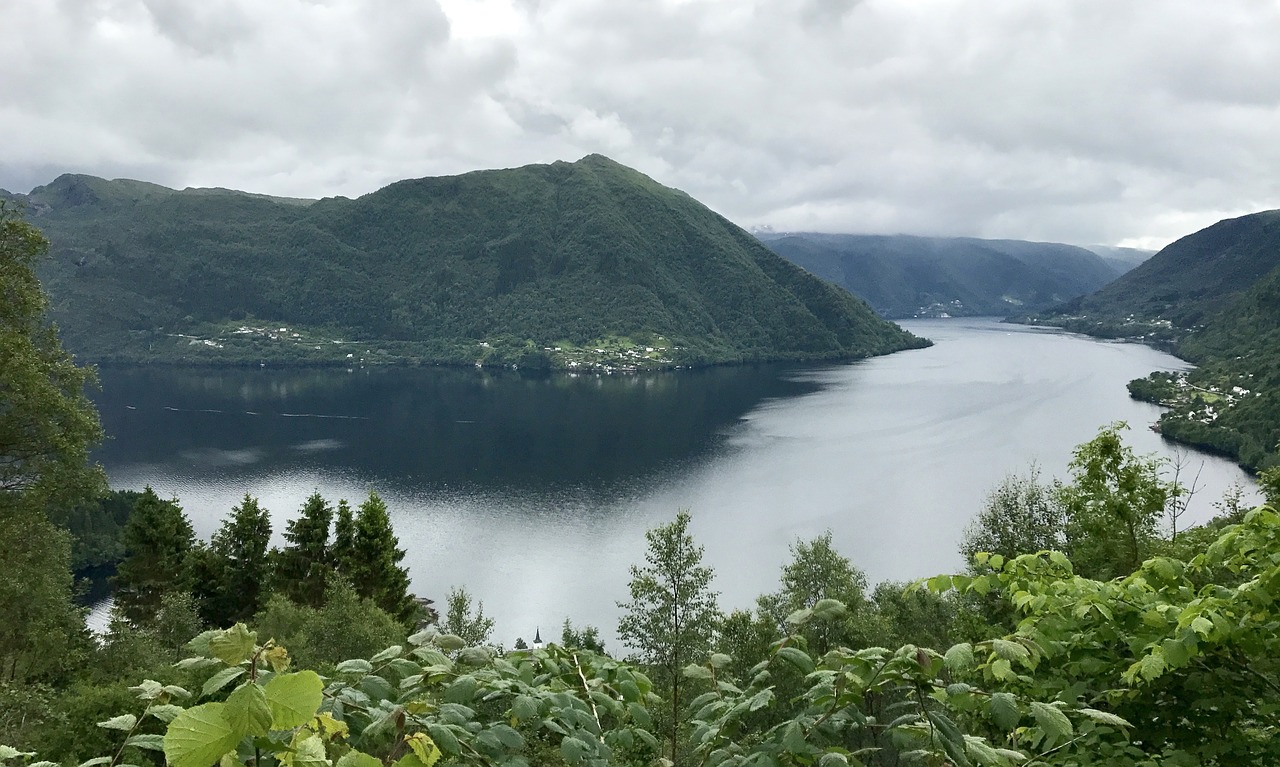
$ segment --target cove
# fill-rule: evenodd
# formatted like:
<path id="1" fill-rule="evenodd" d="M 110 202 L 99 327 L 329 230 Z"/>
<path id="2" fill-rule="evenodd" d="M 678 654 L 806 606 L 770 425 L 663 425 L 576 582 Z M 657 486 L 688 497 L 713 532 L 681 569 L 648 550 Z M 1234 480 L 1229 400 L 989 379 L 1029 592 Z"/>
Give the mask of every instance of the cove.
<path id="1" fill-rule="evenodd" d="M 716 569 L 722 608 L 749 607 L 756 595 L 774 589 L 790 542 L 831 530 L 837 548 L 876 581 L 912 579 L 963 567 L 955 548 L 965 526 L 996 481 L 1037 461 L 1046 477 L 1063 474 L 1072 449 L 1114 420 L 1130 422 L 1127 440 L 1138 451 L 1173 456 L 1176 450 L 1147 428 L 1160 409 L 1128 398 L 1124 383 L 1154 370 L 1184 369 L 1184 362 L 1146 347 L 985 320 L 904 321 L 905 328 L 936 341 L 934 347 L 846 364 L 817 366 L 765 365 L 620 376 L 538 376 L 470 369 L 104 369 L 97 400 L 109 440 L 97 453 L 115 487 L 140 489 L 145 484 L 179 500 L 205 539 L 247 491 L 272 512 L 276 539 L 311 491 L 357 503 L 375 488 L 390 507 L 416 592 L 442 603 L 449 587 L 465 585 L 498 621 L 494 639 L 510 646 L 516 637 L 557 636 L 563 619 L 595 625 L 611 640 L 632 564 L 644 559 L 644 531 L 688 508 L 707 563 Z M 1232 483 L 1255 486 L 1233 463 L 1190 453 L 1185 471 L 1201 474 L 1189 517 L 1202 522 Z"/>

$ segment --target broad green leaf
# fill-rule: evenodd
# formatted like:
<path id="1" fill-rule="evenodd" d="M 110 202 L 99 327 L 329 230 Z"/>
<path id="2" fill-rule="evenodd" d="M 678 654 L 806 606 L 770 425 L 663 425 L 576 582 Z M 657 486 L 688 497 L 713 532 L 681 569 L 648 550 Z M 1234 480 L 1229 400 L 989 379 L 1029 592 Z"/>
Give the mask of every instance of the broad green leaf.
<path id="1" fill-rule="evenodd" d="M 785 622 L 788 625 L 798 627 L 802 625 L 812 618 L 813 613 L 812 610 L 806 608 L 795 611 L 786 617 Z"/>
<path id="2" fill-rule="evenodd" d="M 264 689 L 255 683 L 246 683 L 232 692 L 225 704 L 224 715 L 236 733 L 241 737 L 248 735 L 261 737 L 266 736 L 271 729 L 273 714 Z"/>
<path id="3" fill-rule="evenodd" d="M 468 675 L 459 676 L 446 690 L 445 695 L 446 701 L 465 704 L 473 701 L 478 687 L 478 681 L 474 676 Z"/>
<path id="4" fill-rule="evenodd" d="M 512 703 L 511 710 L 512 716 L 520 722 L 527 722 L 536 719 L 539 713 L 539 707 L 535 698 L 527 695 L 520 695 L 515 698 Z"/>
<path id="5" fill-rule="evenodd" d="M 208 640 L 208 647 L 211 655 L 221 660 L 229 666 L 235 666 L 253 657 L 256 640 L 256 633 L 249 631 L 243 623 L 237 623 L 231 628 L 216 634 Z"/>
<path id="6" fill-rule="evenodd" d="M 1021 718 L 1021 714 L 1016 699 L 1011 693 L 997 692 L 991 695 L 989 703 L 989 712 L 993 722 L 1000 728 L 1007 731 L 1012 731 L 1018 724 Z"/>
<path id="7" fill-rule="evenodd" d="M 835 599 L 825 598 L 819 600 L 812 609 L 813 616 L 821 620 L 830 620 L 842 617 L 847 614 L 847 608 L 844 603 Z"/>
<path id="8" fill-rule="evenodd" d="M 113 761 L 113 757 L 96 757 L 80 763 L 77 767 L 95 767 L 98 765 L 109 764 Z"/>
<path id="9" fill-rule="evenodd" d="M 808 654 L 794 647 L 788 646 L 784 646 L 779 648 L 776 652 L 777 656 L 790 663 L 800 669 L 803 673 L 807 674 L 813 671 L 815 666 L 813 661 Z"/>
<path id="10" fill-rule="evenodd" d="M 456 635 L 448 634 L 444 634 L 435 636 L 433 642 L 438 646 L 447 651 L 452 651 L 459 650 L 466 646 L 466 642 Z"/>
<path id="11" fill-rule="evenodd" d="M 267 684 L 265 688 L 266 697 L 272 713 L 272 729 L 282 730 L 302 726 L 314 716 L 323 699 L 323 680 L 313 671 L 305 670 L 294 673 L 277 674 Z"/>
<path id="12" fill-rule="evenodd" d="M 829 752 L 822 755 L 818 762 L 819 767 L 849 767 L 850 763 L 848 759 L 845 755 L 838 752 Z"/>
<path id="13" fill-rule="evenodd" d="M 149 750 L 160 751 L 164 751 L 163 736 L 154 734 L 139 734 L 132 736 L 126 740 L 125 745 Z"/>
<path id="14" fill-rule="evenodd" d="M 174 718 L 184 710 L 182 707 L 170 704 L 158 704 L 150 706 L 146 711 L 146 714 L 154 717 L 162 722 L 167 723 L 172 722 Z"/>
<path id="15" fill-rule="evenodd" d="M 21 752 L 10 746 L 4 745 L 0 745 L 0 761 L 18 757 L 34 756 L 34 752 Z"/>
<path id="16" fill-rule="evenodd" d="M 973 667 L 975 661 L 973 648 L 970 643 L 966 642 L 954 645 L 945 653 L 944 660 L 946 667 L 952 671 L 957 671 L 966 670 Z"/>
<path id="17" fill-rule="evenodd" d="M 1119 727 L 1128 728 L 1132 726 L 1128 721 L 1123 718 L 1111 713 L 1089 708 L 1077 709 L 1078 713 L 1090 719 L 1101 723 Z"/>
<path id="18" fill-rule="evenodd" d="M 683 669 L 683 676 L 692 679 L 701 679 L 708 680 L 713 679 L 713 672 L 707 667 L 695 664 L 690 664 Z"/>
<path id="19" fill-rule="evenodd" d="M 424 733 L 419 732 L 406 737 L 405 742 L 424 767 L 432 767 L 442 756 L 441 750 L 429 736 Z"/>
<path id="20" fill-rule="evenodd" d="M 297 731 L 290 744 L 291 752 L 285 755 L 282 762 L 293 767 L 328 767 L 328 762 L 323 741 L 313 733 L 306 729 Z"/>
<path id="21" fill-rule="evenodd" d="M 244 667 L 232 666 L 221 670 L 215 674 L 206 681 L 202 688 L 201 697 L 206 697 L 218 691 L 234 680 L 247 673 Z"/>
<path id="22" fill-rule="evenodd" d="M 1029 657 L 1029 652 L 1027 648 L 1018 642 L 1011 641 L 997 638 L 992 640 L 992 648 L 994 653 L 999 657 L 1012 661 L 1016 660 L 1023 661 Z"/>
<path id="23" fill-rule="evenodd" d="M 1011 664 L 1009 660 L 1004 658 L 999 658 L 992 663 L 990 667 L 992 675 L 998 680 L 1003 681 L 1012 681 L 1018 677 L 1012 670 Z"/>
<path id="24" fill-rule="evenodd" d="M 461 748 L 456 737 L 447 727 L 437 724 L 429 724 L 426 729 L 440 750 L 452 756 L 458 756 L 461 752 Z"/>
<path id="25" fill-rule="evenodd" d="M 369 661 L 362 659 L 346 660 L 338 664 L 336 668 L 337 673 L 367 674 L 372 672 L 373 666 Z"/>
<path id="26" fill-rule="evenodd" d="M 714 653 L 709 657 L 709 662 L 712 668 L 719 669 L 723 669 L 732 663 L 732 659 L 729 655 L 721 653 Z"/>
<path id="27" fill-rule="evenodd" d="M 337 762 L 335 767 L 382 767 L 382 761 L 368 754 L 356 750 L 352 750 L 343 755 Z"/>
<path id="28" fill-rule="evenodd" d="M 127 731 L 133 729 L 136 725 L 138 720 L 136 716 L 132 714 L 126 714 L 117 716 L 102 722 L 98 722 L 96 726 L 108 729 Z"/>
<path id="29" fill-rule="evenodd" d="M 400 657 L 403 653 L 403 647 L 399 645 L 394 645 L 374 655 L 369 661 L 371 664 L 375 665 Z"/>
<path id="30" fill-rule="evenodd" d="M 519 750 L 523 748 L 525 743 L 524 738 L 515 730 L 511 727 L 503 724 L 495 724 L 490 729 L 502 744 L 505 747 L 510 750 Z"/>
<path id="31" fill-rule="evenodd" d="M 800 723 L 793 720 L 783 727 L 780 743 L 781 745 L 786 750 L 796 753 L 807 753 L 809 750 L 809 745 L 805 739 L 803 729 Z"/>
<path id="32" fill-rule="evenodd" d="M 1055 741 L 1064 741 L 1069 739 L 1075 731 L 1069 719 L 1059 708 L 1040 701 L 1032 701 L 1030 705 L 1031 713 L 1043 730 Z"/>
<path id="33" fill-rule="evenodd" d="M 169 726 L 164 737 L 164 754 L 170 767 L 209 767 L 219 760 L 222 755 L 235 748 L 240 739 L 233 730 L 223 714 L 224 703 L 210 703 L 184 710 Z"/>
<path id="34" fill-rule="evenodd" d="M 591 747 L 583 741 L 574 737 L 565 737 L 561 742 L 561 753 L 566 762 L 571 765 L 577 764 L 582 761 L 587 754 L 591 751 Z"/>

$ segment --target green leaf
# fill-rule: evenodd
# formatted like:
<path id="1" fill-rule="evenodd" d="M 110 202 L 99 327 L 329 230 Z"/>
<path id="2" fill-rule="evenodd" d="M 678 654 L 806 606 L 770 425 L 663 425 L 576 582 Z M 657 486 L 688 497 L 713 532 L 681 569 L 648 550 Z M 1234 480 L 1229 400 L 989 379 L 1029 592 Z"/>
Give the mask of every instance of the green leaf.
<path id="1" fill-rule="evenodd" d="M 709 657 L 709 662 L 712 668 L 717 669 L 724 669 L 732 663 L 732 659 L 729 655 L 721 653 L 714 653 Z"/>
<path id="2" fill-rule="evenodd" d="M 221 660 L 229 666 L 235 666 L 253 657 L 256 640 L 256 633 L 249 631 L 243 623 L 237 623 L 231 628 L 216 634 L 208 640 L 208 647 L 211 655 Z"/>
<path id="3" fill-rule="evenodd" d="M 303 725 L 314 716 L 323 699 L 323 680 L 313 671 L 306 670 L 294 673 L 277 674 L 266 685 L 265 692 L 272 715 L 272 729 L 289 729 Z"/>
<path id="4" fill-rule="evenodd" d="M 405 742 L 424 767 L 432 767 L 440 758 L 442 754 L 441 750 L 429 736 L 424 733 L 419 732 L 406 737 Z"/>
<path id="5" fill-rule="evenodd" d="M 788 646 L 782 646 L 776 652 L 777 656 L 790 663 L 806 674 L 810 673 L 814 670 L 815 664 L 808 654 L 794 647 Z"/>
<path id="6" fill-rule="evenodd" d="M 809 745 L 805 739 L 803 729 L 800 723 L 793 720 L 785 725 L 782 732 L 780 743 L 783 748 L 794 753 L 807 753 L 809 750 Z"/>
<path id="7" fill-rule="evenodd" d="M 362 659 L 351 659 L 339 663 L 336 668 L 336 673 L 366 674 L 372 672 L 373 666 L 369 661 Z"/>
<path id="8" fill-rule="evenodd" d="M 435 637 L 433 641 L 438 646 L 447 651 L 452 651 L 459 650 L 466 646 L 466 642 L 456 635 L 448 634 L 443 634 Z"/>
<path id="9" fill-rule="evenodd" d="M 10 746 L 4 745 L 0 745 L 0 761 L 18 757 L 34 756 L 34 752 L 21 752 Z"/>
<path id="10" fill-rule="evenodd" d="M 242 667 L 235 666 L 223 669 L 215 674 L 206 681 L 202 688 L 201 697 L 205 697 L 211 695 L 221 689 L 234 680 L 246 673 L 246 669 Z"/>
<path id="11" fill-rule="evenodd" d="M 965 670 L 974 667 L 975 659 L 972 645 L 967 642 L 954 645 L 948 650 L 944 656 L 944 662 L 947 668 L 954 672 Z"/>
<path id="12" fill-rule="evenodd" d="M 165 757 L 170 767 L 209 767 L 216 762 L 226 753 L 235 748 L 240 739 L 233 730 L 223 714 L 224 703 L 209 703 L 184 710 L 169 726 L 163 740 Z"/>
<path id="13" fill-rule="evenodd" d="M 479 685 L 477 680 L 474 676 L 468 675 L 459 676 L 446 690 L 445 697 L 447 701 L 455 703 L 470 703 L 474 698 Z"/>
<path id="14" fill-rule="evenodd" d="M 126 741 L 125 745 L 149 750 L 160 751 L 164 750 L 163 742 L 164 738 L 162 735 L 150 734 L 140 734 L 129 737 Z"/>
<path id="15" fill-rule="evenodd" d="M 813 616 L 821 620 L 830 620 L 842 617 L 848 613 L 846 605 L 842 602 L 835 599 L 825 598 L 819 600 L 812 609 Z"/>
<path id="16" fill-rule="evenodd" d="M 427 729 L 430 735 L 438 747 L 444 752 L 453 756 L 458 756 L 461 752 L 461 748 L 456 737 L 447 727 L 437 724 L 428 724 Z"/>
<path id="17" fill-rule="evenodd" d="M 812 610 L 806 608 L 794 611 L 785 620 L 786 624 L 794 627 L 798 627 L 802 625 L 812 618 L 813 614 Z"/>
<path id="18" fill-rule="evenodd" d="M 324 743 L 315 733 L 304 729 L 297 732 L 289 745 L 293 752 L 286 755 L 283 761 L 291 767 L 328 767 Z"/>
<path id="19" fill-rule="evenodd" d="M 96 757 L 80 763 L 77 767 L 96 767 L 96 765 L 109 764 L 113 761 L 113 757 Z"/>
<path id="20" fill-rule="evenodd" d="M 524 738 L 514 729 L 504 724 L 496 724 L 491 727 L 491 731 L 495 734 L 504 747 L 510 750 L 519 750 L 523 748 L 525 744 Z"/>
<path id="21" fill-rule="evenodd" d="M 997 638 L 992 640 L 992 648 L 994 653 L 999 657 L 1012 661 L 1016 660 L 1021 661 L 1025 661 L 1029 656 L 1029 650 L 1021 644 L 1016 642 Z"/>
<path id="22" fill-rule="evenodd" d="M 683 674 L 684 678 L 709 680 L 714 678 L 713 672 L 707 667 L 695 664 L 690 664 L 683 669 Z"/>
<path id="23" fill-rule="evenodd" d="M 591 752 L 591 747 L 583 741 L 574 737 L 565 737 L 561 742 L 561 753 L 566 762 L 571 765 L 581 762 L 587 754 Z"/>
<path id="24" fill-rule="evenodd" d="M 1078 713 L 1094 721 L 1105 724 L 1125 728 L 1133 727 L 1128 721 L 1121 717 L 1111 713 L 1089 708 L 1078 709 Z"/>
<path id="25" fill-rule="evenodd" d="M 248 735 L 261 737 L 266 736 L 271 729 L 273 714 L 264 689 L 255 683 L 247 683 L 236 689 L 227 699 L 224 715 L 235 731 L 241 737 Z"/>
<path id="26" fill-rule="evenodd" d="M 1039 725 L 1054 741 L 1064 741 L 1069 739 L 1074 731 L 1072 724 L 1065 714 L 1059 708 L 1040 701 L 1031 701 L 1030 706 L 1031 712 Z"/>
<path id="27" fill-rule="evenodd" d="M 992 720 L 1001 730 L 1011 731 L 1017 726 L 1021 718 L 1021 714 L 1016 699 L 1012 694 L 1004 692 L 996 692 L 991 695 L 988 708 Z"/>
<path id="28" fill-rule="evenodd" d="M 182 707 L 170 704 L 158 704 L 150 706 L 146 711 L 146 714 L 154 717 L 160 721 L 166 723 L 172 722 L 174 718 L 184 710 Z"/>
<path id="29" fill-rule="evenodd" d="M 539 707 L 535 698 L 527 695 L 520 695 L 513 700 L 511 708 L 511 713 L 513 717 L 521 722 L 527 722 L 538 718 L 539 712 Z"/>
<path id="30" fill-rule="evenodd" d="M 382 761 L 368 754 L 356 750 L 352 750 L 343 755 L 337 762 L 335 767 L 382 767 Z"/>
<path id="31" fill-rule="evenodd" d="M 394 645 L 378 653 L 369 660 L 371 664 L 375 665 L 400 657 L 403 653 L 403 647 L 399 645 Z"/>
<path id="32" fill-rule="evenodd" d="M 132 714 L 126 714 L 117 716 L 102 722 L 98 722 L 97 726 L 102 728 L 126 731 L 133 729 L 136 725 L 138 720 L 136 716 Z"/>

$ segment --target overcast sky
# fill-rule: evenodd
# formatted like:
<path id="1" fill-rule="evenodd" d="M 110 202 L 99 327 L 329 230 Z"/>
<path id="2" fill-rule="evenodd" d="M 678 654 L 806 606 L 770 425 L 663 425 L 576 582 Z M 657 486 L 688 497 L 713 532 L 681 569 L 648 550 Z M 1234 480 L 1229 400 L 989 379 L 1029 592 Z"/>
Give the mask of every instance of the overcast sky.
<path id="1" fill-rule="evenodd" d="M 220 186 L 290 196 L 360 195 L 402 178 L 565 160 L 597 151 L 689 193 L 741 225 L 790 230 L 966 235 L 1157 247 L 1224 217 L 1280 206 L 1280 0 L 1 0 L 0 187 L 24 193 L 64 172 L 136 178 L 173 186 Z"/>

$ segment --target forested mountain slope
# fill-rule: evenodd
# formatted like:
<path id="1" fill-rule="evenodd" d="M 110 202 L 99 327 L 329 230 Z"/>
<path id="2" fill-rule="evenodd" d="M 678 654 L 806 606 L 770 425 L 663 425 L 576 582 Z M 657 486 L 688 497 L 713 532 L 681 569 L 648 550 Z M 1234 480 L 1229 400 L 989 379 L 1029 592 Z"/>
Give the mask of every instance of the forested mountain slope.
<path id="1" fill-rule="evenodd" d="M 1235 457 L 1251 469 L 1277 465 L 1280 439 L 1280 211 L 1268 211 L 1223 221 L 1178 240 L 1129 273 L 1097 293 L 1071 303 L 1041 321 L 1096 335 L 1131 338 L 1164 344 L 1199 367 L 1188 374 L 1157 373 L 1129 385 L 1135 396 L 1172 407 L 1161 419 L 1160 428 L 1168 436 Z"/>
<path id="2" fill-rule="evenodd" d="M 1008 315 L 1039 311 L 1100 288 L 1124 272 L 1090 250 L 1064 244 L 966 238 L 803 233 L 761 235 L 764 243 L 778 254 L 813 273 L 842 286 L 865 299 L 885 317 Z"/>
<path id="3" fill-rule="evenodd" d="M 751 236 L 687 196 L 599 155 L 574 162 L 402 181 L 357 199 L 291 200 L 217 189 L 171 190 L 154 184 L 67 175 L 20 198 L 53 245 L 43 276 L 67 347 L 88 359 L 136 362 L 476 362 L 544 367 L 638 367 L 776 359 L 855 358 L 891 352 L 925 343 L 875 316 L 864 303 L 776 257 Z"/>

